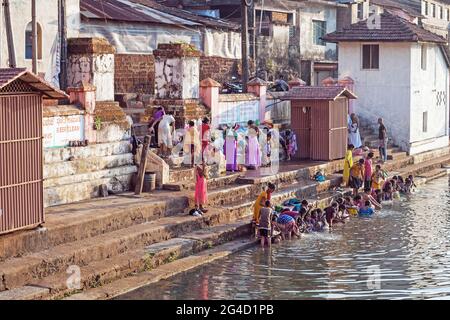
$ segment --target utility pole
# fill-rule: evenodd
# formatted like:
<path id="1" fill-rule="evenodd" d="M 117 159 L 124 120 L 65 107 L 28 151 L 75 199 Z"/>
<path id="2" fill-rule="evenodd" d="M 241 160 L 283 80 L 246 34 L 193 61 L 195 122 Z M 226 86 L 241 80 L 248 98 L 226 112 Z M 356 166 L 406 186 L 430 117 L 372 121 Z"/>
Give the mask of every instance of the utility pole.
<path id="1" fill-rule="evenodd" d="M 32 0 L 32 73 L 37 74 L 37 46 L 37 31 L 36 10 L 36 0 Z"/>
<path id="2" fill-rule="evenodd" d="M 67 27 L 66 4 L 66 0 L 59 0 L 59 23 L 60 31 L 59 29 L 60 43 L 60 72 L 59 77 L 60 89 L 65 90 L 67 86 Z"/>
<path id="3" fill-rule="evenodd" d="M 242 73 L 243 91 L 247 93 L 247 84 L 249 80 L 249 71 L 248 48 L 248 43 L 249 45 L 248 36 L 248 7 L 254 0 L 241 0 L 241 4 L 242 30 L 241 38 L 242 42 L 241 46 L 242 54 Z"/>
<path id="4" fill-rule="evenodd" d="M 12 31 L 11 16 L 10 11 L 9 0 L 4 0 L 3 3 L 5 15 L 6 33 L 7 39 L 8 51 L 9 67 L 12 68 L 16 68 L 16 61 L 14 45 L 13 33 Z"/>

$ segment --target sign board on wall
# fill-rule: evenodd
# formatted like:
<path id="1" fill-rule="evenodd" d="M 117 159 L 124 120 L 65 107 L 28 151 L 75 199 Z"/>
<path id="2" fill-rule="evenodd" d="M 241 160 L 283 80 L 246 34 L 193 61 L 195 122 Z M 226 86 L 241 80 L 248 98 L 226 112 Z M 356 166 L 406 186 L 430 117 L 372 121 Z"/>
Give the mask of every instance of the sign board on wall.
<path id="1" fill-rule="evenodd" d="M 69 116 L 61 116 L 45 118 L 43 120 L 44 148 L 49 148 L 64 147 L 68 146 L 70 141 L 84 141 L 84 115 L 71 115 Z"/>

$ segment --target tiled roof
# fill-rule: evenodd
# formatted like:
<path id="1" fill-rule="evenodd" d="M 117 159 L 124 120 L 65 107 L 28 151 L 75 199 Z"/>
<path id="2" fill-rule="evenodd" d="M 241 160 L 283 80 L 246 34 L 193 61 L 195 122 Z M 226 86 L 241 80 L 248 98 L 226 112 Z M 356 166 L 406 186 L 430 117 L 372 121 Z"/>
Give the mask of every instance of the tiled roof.
<path id="1" fill-rule="evenodd" d="M 35 90 L 42 93 L 45 97 L 53 99 L 63 99 L 68 98 L 68 95 L 62 91 L 54 87 L 50 84 L 45 81 L 32 73 L 27 71 L 25 68 L 0 68 L 0 90 L 12 82 L 18 79 L 22 80 Z"/>
<path id="2" fill-rule="evenodd" d="M 382 41 L 397 42 L 401 41 L 414 42 L 423 41 L 423 42 L 446 43 L 445 39 L 415 24 L 409 22 L 399 17 L 386 12 L 380 15 L 380 27 L 376 28 L 373 24 L 377 21 L 375 19 L 370 21 L 367 20 L 361 21 L 346 28 L 341 31 L 337 31 L 324 36 L 323 40 L 330 42 L 349 41 Z"/>
<path id="3" fill-rule="evenodd" d="M 357 99 L 356 95 L 343 86 L 305 86 L 301 87 L 294 87 L 279 99 L 286 100 L 334 100 L 341 96 L 345 96 L 351 99 Z"/>
<path id="4" fill-rule="evenodd" d="M 240 28 L 237 24 L 224 20 L 205 17 L 188 11 L 159 4 L 151 0 L 110 0 L 106 1 L 100 0 L 80 0 L 80 10 L 81 16 L 85 19 L 93 19 L 107 21 L 164 24 L 186 26 L 205 26 L 214 28 L 218 28 L 238 30 Z"/>

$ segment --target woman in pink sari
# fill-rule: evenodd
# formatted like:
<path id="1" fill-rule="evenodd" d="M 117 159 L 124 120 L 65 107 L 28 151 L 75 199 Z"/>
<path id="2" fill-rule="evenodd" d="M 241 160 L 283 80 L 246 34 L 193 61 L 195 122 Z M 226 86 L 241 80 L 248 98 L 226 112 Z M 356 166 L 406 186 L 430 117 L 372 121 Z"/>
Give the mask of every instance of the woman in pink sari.
<path id="1" fill-rule="evenodd" d="M 261 154 L 259 140 L 259 129 L 251 119 L 248 123 L 248 138 L 247 151 L 246 166 L 254 169 L 258 169 L 261 165 Z"/>

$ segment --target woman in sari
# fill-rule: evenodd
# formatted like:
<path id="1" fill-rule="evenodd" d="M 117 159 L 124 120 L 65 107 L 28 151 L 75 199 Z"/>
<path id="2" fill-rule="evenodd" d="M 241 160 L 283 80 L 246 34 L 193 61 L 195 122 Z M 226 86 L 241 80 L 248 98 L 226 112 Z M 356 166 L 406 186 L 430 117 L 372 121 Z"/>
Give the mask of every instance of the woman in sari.
<path id="1" fill-rule="evenodd" d="M 349 182 L 350 174 L 350 169 L 352 168 L 353 164 L 353 155 L 354 145 L 350 144 L 347 149 L 344 161 L 343 181 L 345 186 L 348 186 Z"/>
<path id="2" fill-rule="evenodd" d="M 225 129 L 225 149 L 226 165 L 226 169 L 227 171 L 231 171 L 233 172 L 238 171 L 237 154 L 237 144 L 238 136 L 235 130 L 236 126 L 234 127 Z"/>
<path id="3" fill-rule="evenodd" d="M 359 120 L 357 116 L 353 113 L 352 113 L 349 120 L 348 125 L 349 137 L 348 135 L 349 143 L 350 144 L 352 144 L 356 149 L 361 148 L 362 144 L 359 127 Z"/>
<path id="4" fill-rule="evenodd" d="M 261 154 L 259 142 L 259 129 L 251 119 L 248 123 L 248 132 L 247 157 L 247 161 L 246 166 L 254 169 L 258 169 L 261 165 Z"/>

